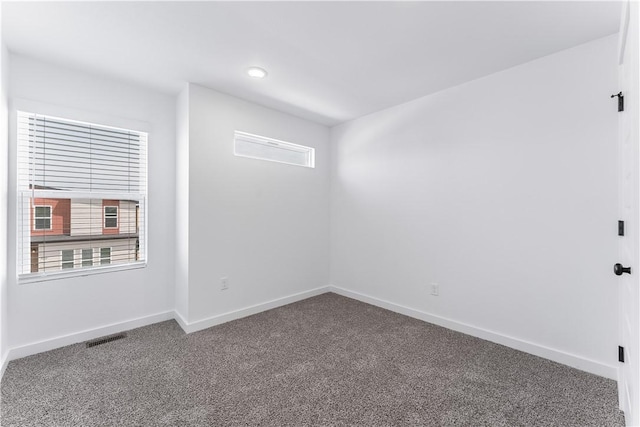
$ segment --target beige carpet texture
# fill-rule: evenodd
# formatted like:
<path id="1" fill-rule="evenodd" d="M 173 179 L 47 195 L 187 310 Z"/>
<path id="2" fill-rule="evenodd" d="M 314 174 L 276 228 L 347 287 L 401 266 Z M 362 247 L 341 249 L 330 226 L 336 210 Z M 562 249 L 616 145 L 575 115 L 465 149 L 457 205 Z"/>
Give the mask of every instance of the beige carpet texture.
<path id="1" fill-rule="evenodd" d="M 129 331 L 126 338 L 88 348 L 82 343 L 10 362 L 1 385 L 1 426 L 27 426 L 395 426 L 624 426 L 624 418 L 617 406 L 616 382 L 512 349 L 330 293 L 187 335 L 173 320 Z"/>

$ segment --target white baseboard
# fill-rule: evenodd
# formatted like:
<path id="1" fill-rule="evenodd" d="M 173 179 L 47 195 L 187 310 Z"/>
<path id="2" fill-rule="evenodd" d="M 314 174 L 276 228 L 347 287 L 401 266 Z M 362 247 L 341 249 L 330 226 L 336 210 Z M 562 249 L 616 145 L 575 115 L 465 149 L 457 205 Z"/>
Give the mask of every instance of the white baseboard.
<path id="1" fill-rule="evenodd" d="M 174 319 L 186 333 L 191 333 L 233 320 L 248 316 L 325 293 L 329 291 L 329 286 L 324 286 L 251 306 L 190 323 L 185 320 L 181 313 L 173 310 L 87 330 L 12 348 L 5 354 L 0 366 L 0 382 L 9 361 L 89 340 L 137 328 L 168 320 Z"/>
<path id="2" fill-rule="evenodd" d="M 1 355 L 0 360 L 0 383 L 2 379 L 7 366 L 9 361 L 8 358 L 8 353 L 4 353 L 6 354 Z"/>
<path id="3" fill-rule="evenodd" d="M 237 310 L 229 312 L 192 322 L 186 322 L 180 315 L 175 318 L 186 333 L 191 333 L 234 320 L 245 317 L 278 307 L 309 298 L 315 296 L 329 292 L 329 286 L 321 287 L 279 298 Z"/>
<path id="4" fill-rule="evenodd" d="M 163 321 L 174 319 L 174 310 L 164 312 L 104 326 L 66 335 L 21 346 L 9 349 L 6 362 L 28 356 L 85 341 L 149 325 Z"/>
<path id="5" fill-rule="evenodd" d="M 425 312 L 357 292 L 331 285 L 328 291 L 414 318 L 421 320 L 512 348 L 544 358 L 610 379 L 617 380 L 618 368 L 598 362 L 573 354 L 495 332 Z"/>
<path id="6" fill-rule="evenodd" d="M 188 327 L 188 323 L 183 316 L 178 310 L 174 310 L 174 318 L 181 328 L 186 332 L 186 331 Z"/>
<path id="7" fill-rule="evenodd" d="M 617 380 L 618 370 L 615 366 L 606 365 L 586 358 L 502 334 L 432 314 L 354 291 L 330 285 L 298 293 L 193 322 L 187 322 L 179 312 L 173 310 L 58 337 L 10 349 L 2 358 L 0 366 L 0 381 L 9 361 L 88 340 L 168 320 L 175 319 L 186 333 L 191 333 L 224 323 L 329 292 L 331 292 L 450 329 L 503 345 L 604 377 Z"/>

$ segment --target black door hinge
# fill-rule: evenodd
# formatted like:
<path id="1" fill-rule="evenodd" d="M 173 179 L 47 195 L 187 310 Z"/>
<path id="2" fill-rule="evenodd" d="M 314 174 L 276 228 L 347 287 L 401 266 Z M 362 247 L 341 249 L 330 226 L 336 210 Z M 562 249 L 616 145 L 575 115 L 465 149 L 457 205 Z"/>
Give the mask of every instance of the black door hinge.
<path id="1" fill-rule="evenodd" d="M 624 347 L 620 346 L 618 348 L 618 356 L 619 362 L 625 363 L 624 351 Z"/>
<path id="2" fill-rule="evenodd" d="M 624 111 L 624 97 L 621 91 L 617 94 L 615 94 L 611 95 L 611 98 L 618 97 L 618 112 L 620 112 Z"/>
<path id="3" fill-rule="evenodd" d="M 618 222 L 618 236 L 624 236 L 624 221 L 620 220 Z"/>

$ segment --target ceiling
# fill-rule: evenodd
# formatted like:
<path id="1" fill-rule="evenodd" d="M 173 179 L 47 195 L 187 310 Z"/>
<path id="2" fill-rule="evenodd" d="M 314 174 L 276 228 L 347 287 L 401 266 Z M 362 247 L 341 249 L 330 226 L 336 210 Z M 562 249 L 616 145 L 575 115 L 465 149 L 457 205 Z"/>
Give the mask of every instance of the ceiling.
<path id="1" fill-rule="evenodd" d="M 11 52 L 131 81 L 176 94 L 186 82 L 192 82 L 330 126 L 466 82 L 619 31 L 620 2 L 400 2 L 8 2 L 2 4 L 2 24 L 3 38 Z M 270 74 L 263 80 L 250 79 L 244 71 L 254 65 L 265 68 Z"/>

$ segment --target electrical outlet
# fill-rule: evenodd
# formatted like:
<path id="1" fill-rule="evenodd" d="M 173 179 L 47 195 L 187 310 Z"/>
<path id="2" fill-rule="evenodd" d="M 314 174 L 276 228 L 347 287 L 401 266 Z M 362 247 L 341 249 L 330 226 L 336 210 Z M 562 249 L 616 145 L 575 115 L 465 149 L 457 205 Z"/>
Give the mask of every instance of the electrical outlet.
<path id="1" fill-rule="evenodd" d="M 224 276 L 226 277 L 221 277 L 220 280 L 221 290 L 227 290 L 229 285 L 228 281 L 228 277 Z"/>
<path id="2" fill-rule="evenodd" d="M 431 295 L 435 296 L 439 296 L 439 284 L 435 283 L 431 283 Z"/>

